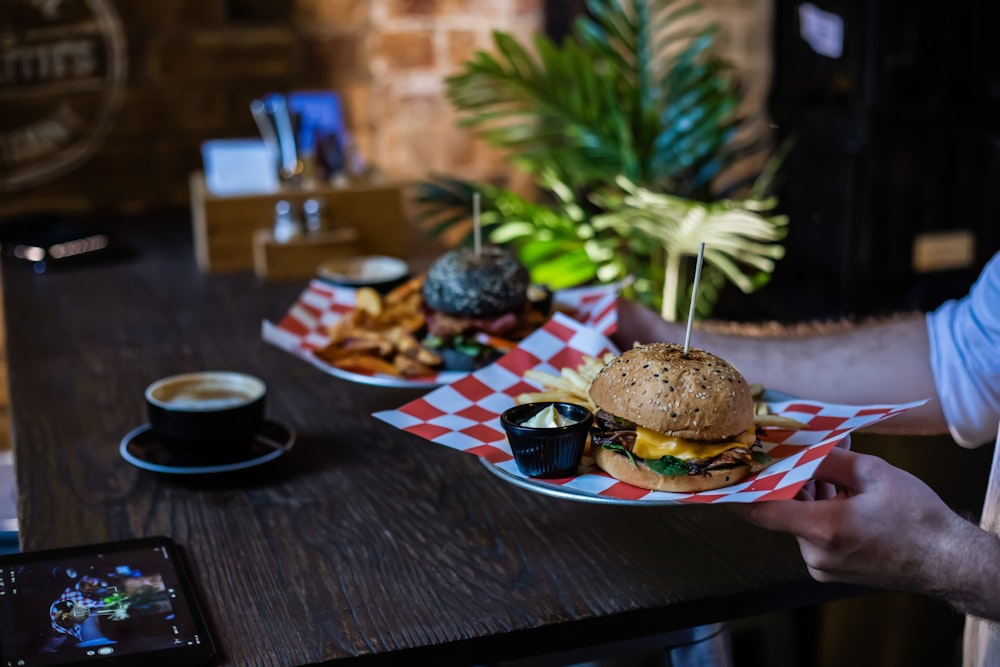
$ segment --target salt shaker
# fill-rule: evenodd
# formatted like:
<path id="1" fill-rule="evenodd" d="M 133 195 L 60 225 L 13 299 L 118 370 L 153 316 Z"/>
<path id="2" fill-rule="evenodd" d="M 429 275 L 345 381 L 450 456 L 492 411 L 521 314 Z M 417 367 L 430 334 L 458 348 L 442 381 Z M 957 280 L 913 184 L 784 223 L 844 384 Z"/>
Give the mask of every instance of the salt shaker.
<path id="1" fill-rule="evenodd" d="M 276 241 L 280 243 L 284 243 L 301 234 L 303 232 L 301 223 L 293 213 L 292 208 L 289 202 L 284 200 L 279 200 L 275 206 L 275 216 L 273 232 L 273 236 Z"/>

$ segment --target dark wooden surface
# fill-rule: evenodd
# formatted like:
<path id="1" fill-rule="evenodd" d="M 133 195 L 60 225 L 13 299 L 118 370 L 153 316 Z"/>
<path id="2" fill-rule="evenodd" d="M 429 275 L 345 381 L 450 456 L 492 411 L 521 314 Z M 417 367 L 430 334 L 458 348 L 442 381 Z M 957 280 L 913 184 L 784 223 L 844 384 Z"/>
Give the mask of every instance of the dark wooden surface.
<path id="1" fill-rule="evenodd" d="M 3 278 L 22 547 L 27 550 L 156 534 L 169 534 L 186 547 L 221 644 L 224 665 L 288 666 L 355 659 L 362 664 L 407 664 L 421 658 L 436 664 L 481 664 L 656 634 L 689 626 L 818 603 L 853 591 L 811 581 L 792 539 L 754 529 L 723 507 L 609 507 L 555 499 L 519 489 L 491 475 L 475 458 L 403 433 L 369 416 L 374 411 L 396 407 L 420 395 L 420 390 L 386 389 L 350 383 L 325 374 L 260 340 L 261 321 L 280 318 L 305 283 L 261 284 L 249 273 L 207 276 L 196 271 L 188 221 L 137 219 L 120 230 L 135 256 L 123 260 L 39 275 L 6 260 Z M 145 421 L 143 387 L 162 375 L 208 368 L 240 370 L 257 374 L 269 383 L 268 415 L 297 429 L 299 442 L 287 456 L 261 468 L 216 478 L 182 479 L 138 470 L 118 457 L 121 436 Z"/>

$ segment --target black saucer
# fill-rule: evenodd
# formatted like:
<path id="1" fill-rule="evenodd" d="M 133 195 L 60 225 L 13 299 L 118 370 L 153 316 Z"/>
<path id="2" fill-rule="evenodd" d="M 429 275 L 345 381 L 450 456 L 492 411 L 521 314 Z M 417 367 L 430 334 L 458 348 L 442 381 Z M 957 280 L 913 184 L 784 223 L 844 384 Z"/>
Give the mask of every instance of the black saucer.
<path id="1" fill-rule="evenodd" d="M 120 454 L 127 462 L 139 468 L 160 473 L 189 475 L 221 473 L 239 470 L 264 464 L 281 456 L 291 449 L 295 441 L 295 430 L 276 422 L 265 420 L 248 447 L 237 453 L 230 453 L 209 461 L 199 458 L 195 460 L 181 452 L 165 446 L 158 435 L 147 423 L 129 432 L 121 441 Z"/>

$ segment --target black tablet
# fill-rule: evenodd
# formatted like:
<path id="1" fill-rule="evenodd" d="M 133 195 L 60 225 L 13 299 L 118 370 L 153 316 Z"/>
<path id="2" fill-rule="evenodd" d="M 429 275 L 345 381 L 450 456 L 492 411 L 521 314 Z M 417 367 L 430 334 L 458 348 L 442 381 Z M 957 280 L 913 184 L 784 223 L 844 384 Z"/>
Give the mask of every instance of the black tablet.
<path id="1" fill-rule="evenodd" d="M 0 556 L 0 667 L 19 667 L 89 665 L 93 667 L 126 667 L 154 665 L 188 666 L 212 664 L 216 649 L 178 545 L 165 536 Z"/>

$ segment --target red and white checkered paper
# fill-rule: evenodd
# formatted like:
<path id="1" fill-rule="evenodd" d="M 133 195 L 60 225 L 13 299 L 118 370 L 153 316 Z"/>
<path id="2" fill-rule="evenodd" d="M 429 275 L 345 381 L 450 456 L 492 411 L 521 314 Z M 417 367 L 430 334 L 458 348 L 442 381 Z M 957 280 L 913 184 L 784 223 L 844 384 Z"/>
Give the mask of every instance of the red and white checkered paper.
<path id="1" fill-rule="evenodd" d="M 264 321 L 262 325 L 262 340 L 282 349 L 328 373 L 358 382 L 388 386 L 431 387 L 449 383 L 466 376 L 467 372 L 445 371 L 428 377 L 406 378 L 383 374 L 364 375 L 334 368 L 314 353 L 330 342 L 326 334 L 331 324 L 355 308 L 356 289 L 328 284 L 319 280 L 312 280 L 278 324 Z M 611 285 L 558 290 L 553 296 L 554 305 L 560 311 L 598 331 L 609 334 L 617 327 L 616 300 L 620 285 Z"/>
<path id="2" fill-rule="evenodd" d="M 597 358 L 616 348 L 603 334 L 559 313 L 542 328 L 523 340 L 520 345 L 495 363 L 394 410 L 375 413 L 376 418 L 435 443 L 481 457 L 511 475 L 540 484 L 550 484 L 588 500 L 594 496 L 631 502 L 670 503 L 701 503 L 746 502 L 794 498 L 811 479 L 821 460 L 853 431 L 907 411 L 924 402 L 895 405 L 846 406 L 797 399 L 768 404 L 772 412 L 807 423 L 808 430 L 795 431 L 768 429 L 762 448 L 776 461 L 745 481 L 728 488 L 697 493 L 672 493 L 642 489 L 618 481 L 592 465 L 581 467 L 589 472 L 562 479 L 531 479 L 518 470 L 500 423 L 500 413 L 514 405 L 514 398 L 520 393 L 540 391 L 539 385 L 523 377 L 529 368 L 557 375 L 562 368 L 578 368 L 585 355 Z"/>

